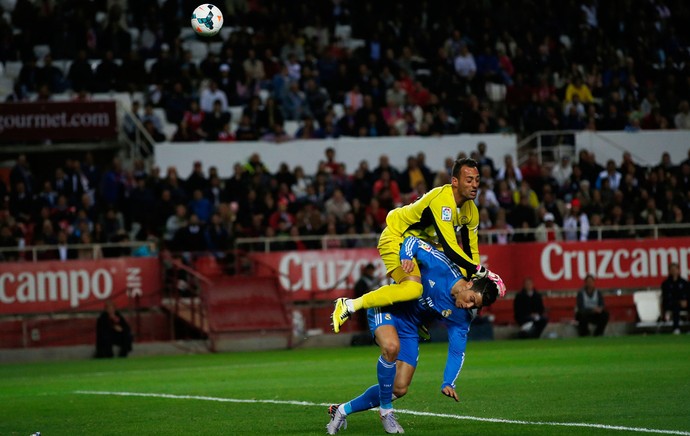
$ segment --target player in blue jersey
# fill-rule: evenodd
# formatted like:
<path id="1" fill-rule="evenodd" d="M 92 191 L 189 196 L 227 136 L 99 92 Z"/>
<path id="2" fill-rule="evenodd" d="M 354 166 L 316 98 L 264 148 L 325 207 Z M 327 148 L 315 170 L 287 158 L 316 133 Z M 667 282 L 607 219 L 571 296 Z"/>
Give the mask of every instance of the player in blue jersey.
<path id="1" fill-rule="evenodd" d="M 419 340 L 418 329 L 430 316 L 442 319 L 448 328 L 449 348 L 441 389 L 444 395 L 459 401 L 455 388 L 455 383 L 463 364 L 468 331 L 469 327 L 479 308 L 492 304 L 498 296 L 500 287 L 495 283 L 495 278 L 486 277 L 468 282 L 457 266 L 441 252 L 425 242 L 415 237 L 407 237 L 400 248 L 401 268 L 411 270 L 417 264 L 421 272 L 423 293 L 419 300 L 399 303 L 382 308 L 373 308 L 368 311 L 369 326 L 382 352 L 377 364 L 377 375 L 379 383 L 370 387 L 360 396 L 346 403 L 329 406 L 331 419 L 327 426 L 328 434 L 334 434 L 346 426 L 346 415 L 379 406 L 381 421 L 386 433 L 404 433 L 393 412 L 392 401 L 405 395 L 414 375 L 419 352 Z"/>

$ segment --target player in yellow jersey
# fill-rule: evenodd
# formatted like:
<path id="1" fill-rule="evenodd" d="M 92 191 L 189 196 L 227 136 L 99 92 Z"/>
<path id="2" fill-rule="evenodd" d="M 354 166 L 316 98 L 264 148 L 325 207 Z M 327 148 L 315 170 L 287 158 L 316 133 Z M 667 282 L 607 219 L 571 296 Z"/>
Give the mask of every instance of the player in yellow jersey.
<path id="1" fill-rule="evenodd" d="M 440 248 L 451 261 L 460 267 L 464 277 L 488 277 L 505 291 L 505 286 L 499 276 L 490 272 L 479 264 L 478 238 L 479 214 L 474 201 L 476 197 L 480 179 L 476 160 L 463 158 L 455 161 L 452 171 L 451 183 L 432 189 L 414 203 L 397 208 L 389 212 L 386 219 L 386 227 L 381 234 L 377 248 L 386 267 L 387 275 L 393 279 L 395 283 L 383 286 L 356 299 L 339 298 L 335 302 L 335 308 L 332 314 L 333 331 L 338 334 L 342 325 L 356 310 L 388 306 L 398 302 L 414 300 L 422 295 L 423 290 L 419 268 L 416 263 L 403 269 L 400 260 L 400 248 L 405 237 L 415 236 Z M 459 229 L 460 244 L 456 235 L 456 228 Z"/>

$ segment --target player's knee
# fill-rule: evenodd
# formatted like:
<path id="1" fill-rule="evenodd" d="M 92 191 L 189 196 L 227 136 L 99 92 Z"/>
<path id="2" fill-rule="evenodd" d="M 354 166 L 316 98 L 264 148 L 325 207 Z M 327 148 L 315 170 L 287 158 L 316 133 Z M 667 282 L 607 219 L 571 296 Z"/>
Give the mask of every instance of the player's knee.
<path id="1" fill-rule="evenodd" d="M 417 277 L 412 276 L 412 279 L 403 281 L 400 285 L 404 289 L 404 293 L 409 297 L 405 300 L 410 300 L 418 298 L 422 296 L 423 291 L 423 287 L 421 282 L 416 281 Z"/>
<path id="2" fill-rule="evenodd" d="M 380 346 L 382 354 L 385 360 L 389 362 L 394 362 L 397 358 L 399 353 L 400 345 L 398 341 L 384 341 Z"/>

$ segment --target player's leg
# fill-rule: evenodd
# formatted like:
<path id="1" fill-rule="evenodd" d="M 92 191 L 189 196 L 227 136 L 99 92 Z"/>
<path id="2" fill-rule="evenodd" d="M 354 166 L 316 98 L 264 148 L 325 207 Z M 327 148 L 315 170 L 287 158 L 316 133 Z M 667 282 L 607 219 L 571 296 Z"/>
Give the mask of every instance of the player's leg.
<path id="1" fill-rule="evenodd" d="M 400 342 L 395 325 L 390 325 L 382 324 L 375 331 L 375 339 L 381 350 L 381 354 L 377 362 L 377 377 L 379 384 L 379 405 L 382 414 L 388 413 L 392 408 L 393 385 L 396 373 L 396 362 L 400 348 Z M 389 313 L 385 313 L 375 309 L 377 316 L 386 317 L 391 317 Z"/>
<path id="2" fill-rule="evenodd" d="M 392 410 L 393 388 L 396 371 L 396 361 L 400 346 L 395 324 L 394 315 L 388 312 L 383 313 L 377 308 L 369 311 L 368 316 L 370 330 L 374 332 L 374 336 L 381 350 L 381 354 L 377 361 L 377 372 L 378 384 L 372 385 L 359 396 L 343 404 L 329 406 L 329 412 L 331 419 L 326 427 L 329 434 L 335 434 L 342 428 L 347 428 L 346 416 L 350 414 L 380 406 Z"/>
<path id="3" fill-rule="evenodd" d="M 398 399 L 406 395 L 409 387 L 411 383 L 416 368 L 408 363 L 398 359 L 397 364 L 396 375 L 394 383 L 393 396 L 394 400 Z"/>
<path id="4" fill-rule="evenodd" d="M 396 321 L 399 349 L 397 355 L 396 370 L 393 382 L 393 391 L 391 395 L 391 400 L 399 398 L 405 395 L 412 379 L 417 362 L 419 349 L 419 338 L 417 334 L 417 323 L 403 316 L 399 316 Z M 383 398 L 387 398 L 388 394 L 383 392 L 380 387 L 381 404 L 379 409 L 382 426 L 387 433 L 404 433 L 404 430 L 398 421 L 392 407 L 388 408 L 384 407 Z"/>
<path id="5" fill-rule="evenodd" d="M 399 302 L 415 300 L 422 295 L 423 289 L 421 282 L 421 274 L 416 263 L 413 271 L 409 273 L 403 271 L 400 263 L 399 252 L 403 238 L 390 235 L 384 230 L 379 241 L 378 250 L 386 267 L 387 273 L 395 282 L 381 287 L 355 299 L 340 298 L 336 300 L 332 317 L 333 331 L 338 333 L 342 324 L 350 318 L 351 314 L 363 308 L 367 309 L 375 307 L 385 307 Z"/>

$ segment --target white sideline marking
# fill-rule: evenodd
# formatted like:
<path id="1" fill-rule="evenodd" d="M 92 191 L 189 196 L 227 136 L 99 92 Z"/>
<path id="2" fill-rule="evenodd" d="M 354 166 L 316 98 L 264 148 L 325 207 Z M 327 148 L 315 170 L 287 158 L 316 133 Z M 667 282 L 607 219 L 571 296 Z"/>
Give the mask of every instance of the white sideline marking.
<path id="1" fill-rule="evenodd" d="M 526 425 L 558 426 L 591 428 L 624 431 L 690 436 L 690 432 L 686 431 L 656 429 L 587 423 L 529 421 L 456 415 L 435 413 L 401 409 L 396 409 L 396 413 L 441 418 L 487 422 Z M 179 395 L 159 393 L 118 392 L 106 391 L 89 391 L 77 390 L 74 394 L 144 397 L 196 400 L 233 403 L 270 404 L 326 407 L 333 403 L 317 403 L 305 401 L 258 399 L 241 399 L 187 395 Z"/>

